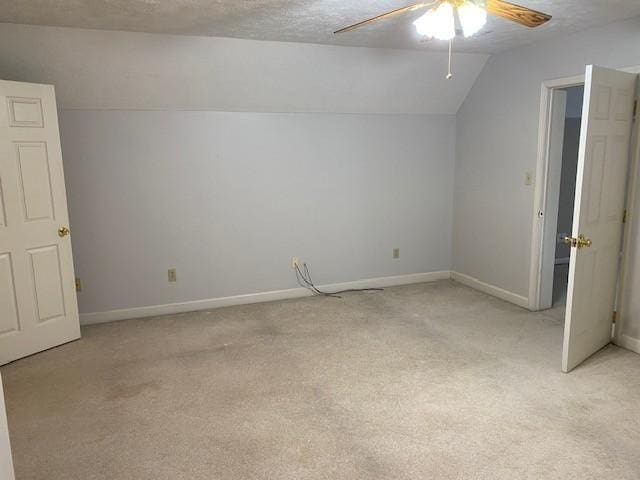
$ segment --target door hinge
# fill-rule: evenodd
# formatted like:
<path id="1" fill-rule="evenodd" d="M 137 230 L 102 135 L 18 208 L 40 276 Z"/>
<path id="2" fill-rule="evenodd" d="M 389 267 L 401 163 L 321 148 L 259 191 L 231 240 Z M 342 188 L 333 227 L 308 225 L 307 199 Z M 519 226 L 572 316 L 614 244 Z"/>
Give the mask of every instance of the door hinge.
<path id="1" fill-rule="evenodd" d="M 627 221 L 627 210 L 626 208 L 623 212 L 622 222 L 624 225 Z"/>
<path id="2" fill-rule="evenodd" d="M 617 311 L 614 311 L 612 315 L 612 323 L 614 324 L 616 323 L 617 315 Z"/>

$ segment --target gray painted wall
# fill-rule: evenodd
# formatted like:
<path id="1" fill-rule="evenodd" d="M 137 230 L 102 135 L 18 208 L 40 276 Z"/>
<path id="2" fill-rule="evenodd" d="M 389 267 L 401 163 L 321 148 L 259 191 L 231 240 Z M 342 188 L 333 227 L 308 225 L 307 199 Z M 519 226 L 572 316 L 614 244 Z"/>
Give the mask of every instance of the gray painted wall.
<path id="1" fill-rule="evenodd" d="M 525 171 L 535 172 L 536 166 L 541 84 L 544 80 L 583 74 L 586 65 L 592 63 L 609 67 L 640 66 L 640 17 L 629 20 L 520 48 L 491 57 L 457 114 L 453 265 L 455 270 L 519 295 L 528 296 L 534 192 L 534 187 L 525 185 Z"/>
<path id="2" fill-rule="evenodd" d="M 80 312 L 87 313 L 282 289 L 297 286 L 289 265 L 292 254 L 309 262 L 319 284 L 401 274 L 450 269 L 455 113 L 485 62 L 486 55 L 459 55 L 455 80 L 445 81 L 446 54 L 436 53 L 98 31 L 0 24 L 0 78 L 56 84 L 76 269 L 84 287 L 79 296 Z M 167 268 L 177 267 L 178 283 L 167 283 Z M 400 247 L 400 259 L 392 260 L 392 248 Z"/>
<path id="3" fill-rule="evenodd" d="M 451 230 L 455 127 L 455 116 L 221 113 L 216 112 L 61 111 L 60 120 L 76 270 L 84 285 L 78 301 L 83 313 L 275 290 L 297 286 L 289 258 L 295 254 L 309 263 L 319 284 L 375 277 L 450 269 Z M 178 283 L 167 283 L 167 268 L 177 267 Z M 392 248 L 400 247 L 400 260 L 392 259 Z"/>

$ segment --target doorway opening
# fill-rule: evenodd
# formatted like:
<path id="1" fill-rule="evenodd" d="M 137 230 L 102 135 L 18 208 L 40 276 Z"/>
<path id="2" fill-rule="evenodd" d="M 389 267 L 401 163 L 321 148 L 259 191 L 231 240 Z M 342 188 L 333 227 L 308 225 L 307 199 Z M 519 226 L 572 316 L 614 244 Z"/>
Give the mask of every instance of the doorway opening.
<path id="1" fill-rule="evenodd" d="M 584 83 L 585 77 L 581 76 L 549 82 L 543 85 L 543 95 L 540 131 L 540 155 L 536 177 L 536 218 L 533 235 L 529 303 L 529 310 L 548 310 L 548 314 L 559 321 L 564 321 L 568 287 L 570 248 L 564 242 L 565 237 L 571 236 L 575 204 L 580 136 L 584 98 Z"/>
<path id="2" fill-rule="evenodd" d="M 584 84 L 559 89 L 559 93 L 566 97 L 564 117 L 556 119 L 552 118 L 551 128 L 557 130 L 561 135 L 562 141 L 558 156 L 552 160 L 559 161 L 560 180 L 558 189 L 548 190 L 549 195 L 557 195 L 557 199 L 550 203 L 558 206 L 557 217 L 555 229 L 555 253 L 551 288 L 547 285 L 546 290 L 551 290 L 551 309 L 549 313 L 560 321 L 564 320 L 567 295 L 570 253 L 570 247 L 565 243 L 564 239 L 571 236 L 572 230 L 575 201 L 575 195 L 579 145 L 584 89 Z M 554 121 L 562 124 L 554 125 Z"/>

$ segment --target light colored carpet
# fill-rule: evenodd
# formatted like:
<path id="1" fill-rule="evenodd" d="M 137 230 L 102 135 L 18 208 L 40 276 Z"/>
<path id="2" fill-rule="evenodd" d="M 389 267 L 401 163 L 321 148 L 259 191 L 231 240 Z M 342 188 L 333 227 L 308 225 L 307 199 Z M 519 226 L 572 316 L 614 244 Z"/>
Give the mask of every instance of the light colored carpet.
<path id="1" fill-rule="evenodd" d="M 346 295 L 342 300 L 318 297 L 85 327 L 82 340 L 17 362 L 2 369 L 18 480 L 93 480 L 332 479 L 341 480 L 456 479 L 638 479 L 640 472 L 640 356 L 610 345 L 570 375 L 560 373 L 562 323 L 544 314 L 534 314 L 452 282 L 447 281 L 388 289 L 382 293 Z"/>
<path id="2" fill-rule="evenodd" d="M 545 312 L 545 314 L 563 323 L 565 318 L 567 294 L 569 266 L 568 264 L 561 264 L 554 267 L 553 300 L 552 307 Z"/>

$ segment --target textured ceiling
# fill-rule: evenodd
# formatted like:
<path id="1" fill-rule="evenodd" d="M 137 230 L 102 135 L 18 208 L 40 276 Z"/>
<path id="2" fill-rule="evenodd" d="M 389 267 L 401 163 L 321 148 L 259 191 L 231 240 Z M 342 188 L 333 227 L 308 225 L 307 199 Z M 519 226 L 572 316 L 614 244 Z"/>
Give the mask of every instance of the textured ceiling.
<path id="1" fill-rule="evenodd" d="M 238 38 L 373 47 L 441 49 L 447 45 L 437 41 L 421 42 L 410 24 L 421 12 L 413 12 L 350 32 L 336 36 L 331 33 L 336 29 L 389 10 L 407 5 L 412 0 L 135 0 L 8 0 L 0 4 L 0 22 L 63 26 L 84 28 L 192 35 L 234 37 Z M 469 39 L 460 39 L 455 48 L 459 51 L 492 53 L 555 35 L 574 32 L 586 28 L 640 15 L 640 0 L 518 0 L 521 4 L 553 15 L 553 19 L 547 24 L 536 29 L 529 29 L 498 18 L 491 18 L 481 34 Z"/>

